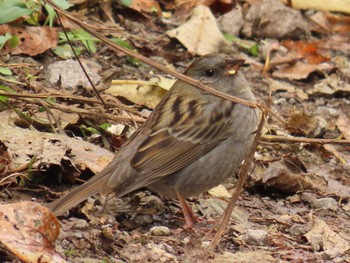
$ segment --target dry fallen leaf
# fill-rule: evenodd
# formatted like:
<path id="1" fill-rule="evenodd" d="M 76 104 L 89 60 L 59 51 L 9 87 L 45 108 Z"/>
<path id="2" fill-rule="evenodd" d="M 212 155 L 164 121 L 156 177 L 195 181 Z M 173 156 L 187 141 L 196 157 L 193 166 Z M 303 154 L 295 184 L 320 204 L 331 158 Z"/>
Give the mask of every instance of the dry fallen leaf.
<path id="1" fill-rule="evenodd" d="M 165 94 L 167 90 L 169 90 L 176 80 L 163 77 L 156 77 L 158 78 L 153 78 L 148 81 L 128 80 L 113 80 L 110 88 L 105 92 L 114 96 L 118 96 L 123 97 L 132 102 L 139 105 L 144 105 L 152 109 L 156 106 Z"/>
<path id="2" fill-rule="evenodd" d="M 210 53 L 224 51 L 222 50 L 226 48 L 230 48 L 230 46 L 219 29 L 216 22 L 215 18 L 209 8 L 205 6 L 196 6 L 193 10 L 191 17 L 186 23 L 175 29 L 167 31 L 168 37 L 176 38 L 187 48 L 189 52 L 194 54 L 203 55 Z"/>
<path id="3" fill-rule="evenodd" d="M 281 44 L 287 48 L 288 48 L 289 52 L 293 53 L 295 57 L 299 56 L 303 58 L 307 63 L 317 65 L 323 62 L 327 62 L 331 60 L 329 54 L 322 54 L 324 53 L 323 49 L 319 48 L 318 42 L 295 41 L 289 40 L 283 40 Z"/>
<path id="4" fill-rule="evenodd" d="M 298 61 L 298 62 L 292 65 L 286 65 L 280 66 L 277 70 L 273 72 L 272 76 L 278 78 L 286 78 L 292 80 L 297 80 L 306 79 L 312 72 L 319 71 L 329 70 L 333 68 L 333 66 L 327 63 L 322 63 L 317 65 L 305 63 L 305 62 Z"/>
<path id="5" fill-rule="evenodd" d="M 33 202 L 23 202 L 10 204 L 0 205 L 0 241 L 6 248 L 23 262 L 66 262 L 55 252 L 54 243 L 58 237 L 60 226 L 56 217 L 52 214 L 50 210 L 43 206 Z"/>
<path id="6" fill-rule="evenodd" d="M 327 255 L 329 259 L 332 259 L 343 254 L 350 249 L 350 245 L 348 241 L 344 239 L 332 230 L 327 224 L 327 223 L 315 216 L 312 217 L 313 223 L 312 229 L 304 235 L 304 237 L 311 245 L 315 251 L 323 251 L 323 253 Z"/>
<path id="7" fill-rule="evenodd" d="M 340 78 L 339 74 L 331 74 L 314 85 L 314 88 L 306 91 L 308 94 L 314 96 L 320 96 L 324 97 L 327 96 L 331 96 L 333 97 L 337 95 L 342 96 L 349 96 L 350 92 L 350 84 Z"/>
<path id="8" fill-rule="evenodd" d="M 274 263 L 279 261 L 273 257 L 271 252 L 263 250 L 257 250 L 255 251 L 246 251 L 233 253 L 229 252 L 226 252 L 222 254 L 217 254 L 217 256 L 210 262 L 215 263 L 243 262 L 251 262 L 270 263 Z"/>
<path id="9" fill-rule="evenodd" d="M 18 45 L 14 48 L 10 48 L 7 46 L 1 51 L 5 53 L 18 54 L 25 54 L 33 56 L 43 53 L 47 50 L 51 48 L 56 47 L 58 39 L 58 28 L 48 27 L 21 26 L 17 26 L 5 24 L 0 26 L 0 35 L 4 35 L 6 33 L 10 33 L 16 36 L 21 40 Z"/>
<path id="10" fill-rule="evenodd" d="M 16 114 L 9 110 L 1 112 L 0 133 L 0 140 L 6 147 L 12 162 L 11 169 L 21 167 L 28 164 L 33 156 L 37 157 L 37 162 L 33 165 L 34 169 L 44 163 L 46 168 L 53 164 L 59 166 L 63 165 L 69 174 L 79 173 L 75 167 L 79 167 L 80 170 L 89 169 L 95 173 L 101 171 L 113 158 L 114 154 L 109 151 L 90 143 L 63 135 L 40 132 L 33 130 L 19 128 L 13 124 L 13 119 L 17 118 Z"/>
<path id="11" fill-rule="evenodd" d="M 344 137 L 348 140 L 350 140 L 350 119 L 349 115 L 346 115 L 346 114 L 342 112 L 339 116 L 336 122 L 336 124 L 338 128 L 342 133 Z"/>
<path id="12" fill-rule="evenodd" d="M 270 164 L 268 168 L 264 172 L 261 177 L 261 181 L 265 186 L 280 190 L 286 192 L 290 193 L 294 193 L 301 190 L 310 189 L 321 189 L 324 185 L 324 180 L 311 173 L 305 173 L 301 171 L 293 171 L 288 167 L 284 164 L 280 162 L 275 162 Z"/>
<path id="13" fill-rule="evenodd" d="M 307 10 L 314 10 L 333 11 L 337 11 L 346 13 L 350 13 L 350 1 L 348 0 L 334 0 L 330 1 L 326 0 L 317 0 L 319 1 L 311 0 L 281 0 L 286 4 L 290 4 L 293 8 Z"/>
<path id="14" fill-rule="evenodd" d="M 308 137 L 319 137 L 323 135 L 326 130 L 327 126 L 327 123 L 322 117 L 313 115 L 309 115 L 304 112 L 298 111 L 293 111 L 290 115 L 287 123 L 288 125 L 287 130 L 293 134 L 302 135 Z"/>
<path id="15" fill-rule="evenodd" d="M 230 198 L 231 196 L 231 195 L 226 188 L 222 185 L 219 185 L 209 190 L 208 191 L 209 194 L 214 197 L 221 198 Z"/>

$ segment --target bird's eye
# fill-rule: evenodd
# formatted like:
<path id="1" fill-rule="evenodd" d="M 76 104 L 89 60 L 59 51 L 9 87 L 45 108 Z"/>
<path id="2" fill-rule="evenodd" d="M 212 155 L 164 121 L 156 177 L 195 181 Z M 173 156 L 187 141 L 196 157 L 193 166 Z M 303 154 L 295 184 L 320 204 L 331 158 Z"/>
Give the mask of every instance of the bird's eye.
<path id="1" fill-rule="evenodd" d="M 214 70 L 213 69 L 209 69 L 205 71 L 206 76 L 208 77 L 212 77 L 214 74 Z"/>

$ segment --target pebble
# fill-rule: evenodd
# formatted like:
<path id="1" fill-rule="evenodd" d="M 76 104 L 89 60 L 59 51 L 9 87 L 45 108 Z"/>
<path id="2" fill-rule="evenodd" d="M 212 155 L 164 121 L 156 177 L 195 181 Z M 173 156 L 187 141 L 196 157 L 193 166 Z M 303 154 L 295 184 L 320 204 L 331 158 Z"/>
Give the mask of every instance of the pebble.
<path id="1" fill-rule="evenodd" d="M 333 211 L 338 211 L 339 208 L 338 205 L 337 201 L 333 198 L 330 198 L 326 197 L 328 198 L 323 198 L 317 199 L 312 201 L 312 204 L 313 208 L 318 209 L 328 210 Z"/>
<path id="2" fill-rule="evenodd" d="M 168 227 L 164 226 L 155 226 L 150 229 L 150 233 L 155 236 L 169 236 L 171 235 L 171 231 Z"/>
<path id="3" fill-rule="evenodd" d="M 139 214 L 141 215 L 136 215 L 134 219 L 135 222 L 139 225 L 143 226 L 148 225 L 153 222 L 153 219 L 151 215 L 145 215 Z"/>
<path id="4" fill-rule="evenodd" d="M 268 232 L 264 230 L 247 230 L 247 231 L 242 237 L 243 241 L 250 245 L 254 245 L 263 246 L 268 244 Z"/>

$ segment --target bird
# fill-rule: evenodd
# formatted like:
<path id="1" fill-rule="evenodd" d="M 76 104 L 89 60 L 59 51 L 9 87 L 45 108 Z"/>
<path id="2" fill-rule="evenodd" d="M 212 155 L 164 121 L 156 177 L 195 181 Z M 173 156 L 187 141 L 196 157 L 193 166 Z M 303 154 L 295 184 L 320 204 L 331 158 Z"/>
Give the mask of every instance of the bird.
<path id="1" fill-rule="evenodd" d="M 61 215 L 91 196 L 96 194 L 107 195 L 113 192 L 118 198 L 144 187 L 159 194 L 162 198 L 178 199 L 184 215 L 185 223 L 183 227 L 187 229 L 193 229 L 199 218 L 195 216 L 185 199 L 189 197 L 198 195 L 220 184 L 237 171 L 253 143 L 259 118 L 259 113 L 257 109 L 224 99 L 202 90 L 181 80 L 177 80 L 155 108 L 143 125 L 139 128 L 119 150 L 112 161 L 99 173 L 86 182 L 65 195 L 47 205 L 56 216 Z M 254 103 L 256 99 L 245 76 L 240 70 L 245 60 L 233 58 L 223 53 L 211 53 L 198 58 L 186 69 L 184 74 L 219 91 L 239 98 Z"/>

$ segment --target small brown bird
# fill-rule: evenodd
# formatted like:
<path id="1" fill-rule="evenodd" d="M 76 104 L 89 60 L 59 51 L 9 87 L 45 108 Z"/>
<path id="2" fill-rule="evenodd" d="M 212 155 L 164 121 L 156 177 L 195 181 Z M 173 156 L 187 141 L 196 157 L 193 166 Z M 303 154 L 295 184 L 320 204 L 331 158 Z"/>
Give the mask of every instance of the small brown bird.
<path id="1" fill-rule="evenodd" d="M 114 191 L 118 198 L 142 187 L 146 187 L 166 198 L 178 198 L 183 211 L 186 222 L 184 227 L 191 228 L 197 220 L 184 199 L 199 194 L 221 183 L 237 170 L 252 144 L 257 126 L 258 120 L 258 110 L 222 99 L 178 79 L 144 124 L 119 151 L 112 162 L 105 169 L 85 183 L 64 196 L 47 205 L 55 215 L 60 215 L 94 194 L 108 194 Z M 255 102 L 255 98 L 245 77 L 239 70 L 245 60 L 233 59 L 223 54 L 209 54 L 198 59 L 190 65 L 185 74 L 217 90 L 251 102 Z"/>

